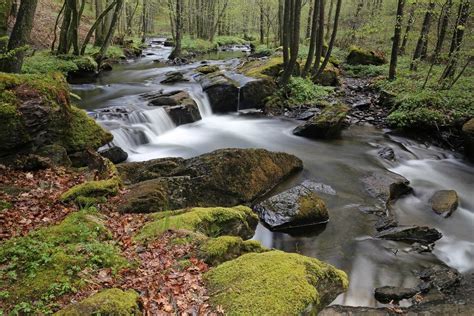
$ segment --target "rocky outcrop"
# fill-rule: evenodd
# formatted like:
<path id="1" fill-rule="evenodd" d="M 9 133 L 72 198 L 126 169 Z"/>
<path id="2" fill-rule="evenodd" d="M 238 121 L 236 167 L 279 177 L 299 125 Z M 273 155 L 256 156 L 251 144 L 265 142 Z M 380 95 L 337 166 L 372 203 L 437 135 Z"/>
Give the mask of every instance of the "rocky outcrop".
<path id="1" fill-rule="evenodd" d="M 419 243 L 424 245 L 433 243 L 441 238 L 442 238 L 442 234 L 438 231 L 436 229 L 423 226 L 397 226 L 399 227 L 390 228 L 382 231 L 377 234 L 376 237 L 379 238 L 410 243 Z"/>
<path id="2" fill-rule="evenodd" d="M 329 214 L 325 202 L 318 196 L 317 192 L 335 194 L 335 192 L 331 187 L 310 181 L 306 181 L 301 184 L 268 199 L 256 205 L 254 209 L 259 215 L 260 219 L 272 229 L 276 230 L 281 229 L 286 229 L 304 226 L 326 223 L 329 219 Z"/>
<path id="3" fill-rule="evenodd" d="M 350 52 L 347 58 L 347 63 L 351 65 L 381 65 L 387 63 L 387 61 L 382 51 L 370 51 L 355 47 L 353 47 Z"/>
<path id="4" fill-rule="evenodd" d="M 180 72 L 174 71 L 176 72 L 170 72 L 166 74 L 166 78 L 159 83 L 166 84 L 170 84 L 180 82 L 185 82 L 189 81 L 188 79 L 184 77 L 184 75 Z"/>
<path id="5" fill-rule="evenodd" d="M 380 287 L 375 289 L 374 296 L 376 300 L 384 304 L 393 303 L 397 304 L 400 301 L 404 299 L 408 299 L 414 296 L 418 293 L 418 290 L 414 288 L 406 288 L 389 286 Z"/>
<path id="6" fill-rule="evenodd" d="M 214 306 L 222 306 L 224 310 L 236 315 L 296 315 L 308 313 L 315 314 L 335 299 L 337 295 L 347 289 L 348 283 L 346 273 L 316 259 L 296 254 L 285 253 L 280 251 L 268 251 L 270 252 L 245 254 L 234 260 L 226 262 L 212 269 L 204 276 L 210 294 L 210 303 Z"/>
<path id="7" fill-rule="evenodd" d="M 163 107 L 177 126 L 195 122 L 201 120 L 201 115 L 197 104 L 187 91 L 175 91 L 164 93 L 163 92 L 142 94 L 141 97 L 149 102 L 149 106 L 158 106 Z"/>
<path id="8" fill-rule="evenodd" d="M 464 140 L 464 147 L 466 156 L 472 161 L 474 161 L 474 118 L 472 118 L 464 124 L 462 128 L 462 132 Z"/>
<path id="9" fill-rule="evenodd" d="M 324 108 L 320 114 L 314 116 L 305 123 L 297 127 L 293 130 L 293 134 L 304 137 L 316 139 L 327 139 L 340 137 L 340 135 L 344 125 L 344 121 L 349 110 L 349 108 L 341 103 Z"/>
<path id="10" fill-rule="evenodd" d="M 332 64 L 328 62 L 328 64 L 325 68 L 320 75 L 315 78 L 315 83 L 325 86 L 338 86 L 341 84 L 340 79 L 340 70 Z"/>
<path id="11" fill-rule="evenodd" d="M 277 89 L 276 85 L 273 81 L 265 79 L 259 79 L 250 81 L 243 86 L 240 90 L 240 96 L 239 109 L 260 109 L 264 108 L 266 99 L 270 96 L 274 94 Z"/>
<path id="12" fill-rule="evenodd" d="M 67 83 L 61 75 L 41 76 L 3 74 L 0 78 L 0 86 L 6 87 L 0 98 L 0 126 L 2 126 L 0 133 L 0 156 L 12 154 L 16 154 L 19 150 L 32 152 L 32 149 L 54 144 L 64 147 L 70 153 L 88 149 L 96 149 L 104 145 L 112 140 L 112 135 L 104 130 L 91 118 L 83 111 L 71 105 Z"/>
<path id="13" fill-rule="evenodd" d="M 91 315 L 142 315 L 139 306 L 139 294 L 132 290 L 125 291 L 115 288 L 104 290 L 85 299 L 77 303 L 70 305 L 53 315 L 59 316 L 68 316 Z"/>
<path id="14" fill-rule="evenodd" d="M 125 194 L 121 206 L 123 212 L 149 212 L 182 208 L 193 206 L 232 206 L 250 202 L 265 193 L 288 176 L 302 169 L 302 161 L 295 156 L 284 153 L 276 153 L 261 149 L 222 149 L 190 159 L 161 159 L 140 163 L 135 163 L 119 165 L 118 169 L 126 183 L 137 183 L 129 187 L 130 191 Z"/>
<path id="15" fill-rule="evenodd" d="M 237 83 L 223 74 L 219 72 L 209 74 L 200 76 L 197 79 L 201 84 L 203 88 L 204 92 L 206 92 L 208 96 L 212 109 L 214 113 L 221 113 L 236 112 L 238 105 L 238 97 L 239 91 Z"/>
<path id="16" fill-rule="evenodd" d="M 104 149 L 99 152 L 102 156 L 110 160 L 112 163 L 117 164 L 121 163 L 127 160 L 128 158 L 128 153 L 123 150 L 122 148 L 115 146 L 112 147 Z"/>
<path id="17" fill-rule="evenodd" d="M 441 190 L 436 192 L 435 192 L 431 199 L 430 199 L 432 210 L 436 213 L 443 216 L 448 217 L 457 209 L 459 203 L 459 199 L 456 191 L 452 190 Z"/>

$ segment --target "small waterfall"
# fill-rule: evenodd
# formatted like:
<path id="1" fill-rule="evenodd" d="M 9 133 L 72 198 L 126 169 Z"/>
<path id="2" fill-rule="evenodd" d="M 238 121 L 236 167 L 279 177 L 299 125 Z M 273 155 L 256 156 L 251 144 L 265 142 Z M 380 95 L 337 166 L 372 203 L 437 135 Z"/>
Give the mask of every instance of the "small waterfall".
<path id="1" fill-rule="evenodd" d="M 120 147 L 128 152 L 133 152 L 136 147 L 152 142 L 158 136 L 176 127 L 169 115 L 163 108 L 158 108 L 150 110 L 144 110 L 136 108 L 131 110 L 120 108 L 115 111 L 110 111 L 96 114 L 96 119 L 106 128 L 110 130 L 114 137 L 113 144 Z"/>
<path id="2" fill-rule="evenodd" d="M 202 118 L 211 116 L 213 114 L 209 99 L 207 93 L 200 91 L 199 92 L 189 91 L 190 95 L 198 105 L 198 108 Z"/>
<path id="3" fill-rule="evenodd" d="M 240 110 L 241 94 L 241 86 L 239 86 L 238 89 L 237 107 L 237 112 L 241 111 Z"/>

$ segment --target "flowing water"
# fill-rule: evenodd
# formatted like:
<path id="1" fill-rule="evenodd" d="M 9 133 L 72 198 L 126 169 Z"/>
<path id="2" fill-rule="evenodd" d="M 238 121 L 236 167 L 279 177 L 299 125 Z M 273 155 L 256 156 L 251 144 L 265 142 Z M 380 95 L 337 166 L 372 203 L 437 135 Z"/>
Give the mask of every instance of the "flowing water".
<path id="1" fill-rule="evenodd" d="M 322 227 L 313 227 L 292 234 L 272 232 L 260 224 L 254 237 L 265 246 L 316 257 L 346 271 L 350 279 L 350 289 L 333 303 L 356 306 L 380 306 L 373 297 L 373 289 L 381 285 L 414 286 L 417 282 L 414 272 L 430 265 L 442 262 L 464 273 L 474 272 L 474 166 L 463 161 L 462 157 L 440 148 L 432 147 L 370 127 L 352 127 L 345 131 L 341 140 L 316 141 L 294 136 L 291 131 L 299 122 L 281 118 L 263 118 L 236 113 L 229 115 L 212 115 L 207 97 L 195 79 L 193 70 L 199 63 L 182 66 L 169 66 L 153 61 L 165 57 L 171 50 L 160 47 L 145 52 L 151 54 L 133 62 L 118 66 L 111 72 L 101 77 L 97 84 L 73 86 L 74 92 L 82 97 L 81 105 L 115 136 L 114 143 L 129 152 L 129 161 L 141 161 L 162 157 L 178 156 L 188 158 L 218 149 L 231 147 L 248 148 L 256 147 L 292 153 L 304 161 L 304 171 L 276 188 L 272 194 L 286 189 L 306 179 L 312 179 L 329 185 L 337 191 L 337 196 L 325 195 L 330 213 L 330 222 Z M 400 224 L 413 224 L 431 226 L 442 232 L 444 237 L 437 242 L 432 254 L 420 254 L 406 251 L 407 245 L 373 238 L 376 217 L 366 211 L 381 205 L 365 193 L 360 178 L 371 171 L 390 170 L 409 178 L 415 192 L 397 201 L 394 210 Z M 150 108 L 138 95 L 145 92 L 170 91 L 180 89 L 188 91 L 198 104 L 203 120 L 176 128 L 166 112 L 156 107 Z M 460 207 L 450 218 L 444 219 L 431 211 L 428 199 L 438 189 L 455 189 L 460 197 Z M 190 82 L 170 85 L 159 84 L 167 72 L 177 70 L 184 73 Z M 233 79 L 243 82 L 248 79 L 233 73 L 232 69 L 241 62 L 233 58 L 208 62 L 227 68 Z M 382 147 L 392 147 L 397 158 L 396 162 L 389 162 L 378 157 L 377 152 Z M 120 108 L 124 114 L 111 116 L 94 110 L 110 107 Z M 221 52 L 217 58 L 230 57 Z M 209 60 L 217 56 L 205 56 Z"/>

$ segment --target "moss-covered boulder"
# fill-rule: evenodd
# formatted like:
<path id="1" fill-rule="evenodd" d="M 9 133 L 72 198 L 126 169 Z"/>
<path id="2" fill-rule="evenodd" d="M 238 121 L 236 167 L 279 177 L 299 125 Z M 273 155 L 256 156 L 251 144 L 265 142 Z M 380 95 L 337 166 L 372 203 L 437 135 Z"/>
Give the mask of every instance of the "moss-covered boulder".
<path id="1" fill-rule="evenodd" d="M 80 302 L 68 306 L 62 310 L 54 314 L 57 316 L 71 316 L 102 315 L 119 316 L 142 315 L 138 304 L 139 294 L 132 290 L 125 291 L 113 288 L 102 291 L 87 298 Z"/>
<path id="2" fill-rule="evenodd" d="M 302 169 L 302 161 L 295 156 L 284 153 L 278 153 L 260 149 L 223 149 L 186 160 L 175 159 L 171 160 L 158 160 L 141 163 L 126 164 L 118 167 L 127 182 L 131 182 L 144 179 L 153 179 L 129 187 L 129 192 L 125 194 L 120 209 L 125 212 L 150 212 L 198 206 L 206 207 L 213 206 L 233 206 L 250 202 L 265 193 L 287 177 Z"/>
<path id="3" fill-rule="evenodd" d="M 115 196 L 119 191 L 120 187 L 120 179 L 117 177 L 112 177 L 111 179 L 95 181 L 89 181 L 75 186 L 65 192 L 61 195 L 60 200 L 64 202 L 75 202 L 80 205 L 92 205 L 105 202 L 107 197 L 111 196 Z"/>
<path id="4" fill-rule="evenodd" d="M 474 118 L 472 118 L 466 122 L 463 126 L 462 128 L 462 132 L 464 139 L 464 147 L 466 156 L 472 161 L 474 161 Z"/>
<path id="5" fill-rule="evenodd" d="M 199 256 L 207 263 L 213 266 L 216 266 L 222 263 L 236 258 L 247 253 L 257 253 L 269 251 L 257 241 L 253 240 L 244 240 L 240 237 L 232 236 L 222 236 L 215 238 L 209 238 L 200 245 L 199 250 Z"/>
<path id="6" fill-rule="evenodd" d="M 329 214 L 325 203 L 318 194 L 316 189 L 309 182 L 305 182 L 286 191 L 271 197 L 255 206 L 254 210 L 258 213 L 260 218 L 266 225 L 275 230 L 284 229 L 327 223 L 329 219 Z"/>
<path id="7" fill-rule="evenodd" d="M 346 273 L 316 259 L 296 254 L 285 253 L 280 251 L 268 251 L 270 252 L 246 254 L 234 260 L 226 262 L 210 270 L 205 276 L 210 295 L 210 301 L 213 306 L 222 306 L 228 315 L 296 315 L 310 313 L 315 314 L 327 305 L 348 287 L 348 281 Z"/>
<path id="8" fill-rule="evenodd" d="M 340 137 L 341 132 L 344 126 L 345 119 L 349 109 L 345 104 L 337 104 L 331 106 L 325 107 L 319 115 L 315 115 L 309 120 L 303 124 L 297 127 L 293 130 L 293 134 L 304 137 L 316 139 L 327 139 Z"/>
<path id="9" fill-rule="evenodd" d="M 351 65 L 381 65 L 387 63 L 387 61 L 382 51 L 367 50 L 357 47 L 352 47 L 349 54 L 347 58 L 347 63 Z"/>
<path id="10" fill-rule="evenodd" d="M 332 64 L 328 62 L 328 64 L 325 68 L 320 75 L 315 78 L 315 83 L 325 86 L 338 86 L 341 84 L 340 81 L 340 70 Z"/>
<path id="11" fill-rule="evenodd" d="M 108 268 L 116 272 L 129 264 L 120 254 L 120 250 L 111 243 L 112 235 L 105 226 L 102 219 L 96 210 L 91 208 L 70 214 L 59 224 L 34 231 L 24 237 L 13 238 L 0 245 L 0 288 L 8 293 L 8 297 L 3 297 L 2 308 L 7 314 L 15 306 L 24 306 L 28 307 L 27 314 L 48 314 L 48 310 L 62 295 L 70 293 L 88 284 L 88 279 L 93 279 L 98 270 Z"/>
<path id="12" fill-rule="evenodd" d="M 67 78 L 70 83 L 85 83 L 94 82 L 98 75 L 98 65 L 96 61 L 90 56 L 72 57 L 71 55 L 73 63 L 77 66 L 77 69 L 69 72 Z"/>
<path id="13" fill-rule="evenodd" d="M 246 109 L 260 109 L 264 108 L 265 104 L 267 98 L 271 96 L 277 91 L 277 87 L 274 81 L 266 79 L 261 79 L 257 80 L 253 80 L 246 83 L 240 90 L 240 95 L 239 110 Z"/>
<path id="14" fill-rule="evenodd" d="M 441 190 L 434 193 L 434 194 L 430 200 L 433 211 L 438 214 L 443 216 L 448 217 L 458 208 L 459 202 L 459 198 L 457 192 L 453 190 Z"/>
<path id="15" fill-rule="evenodd" d="M 204 65 L 197 68 L 196 69 L 197 72 L 204 74 L 208 74 L 216 72 L 220 70 L 219 66 L 217 65 Z"/>
<path id="16" fill-rule="evenodd" d="M 41 147 L 45 145 L 57 144 L 65 148 L 69 153 L 89 148 L 96 149 L 112 140 L 112 135 L 104 130 L 91 118 L 83 111 L 70 104 L 68 85 L 61 74 L 47 75 L 26 75 L 0 74 L 0 124 L 2 128 L 0 132 L 0 155 L 6 155 L 14 153 L 20 149 Z"/>
<path id="17" fill-rule="evenodd" d="M 281 73 L 283 69 L 283 59 L 280 55 L 266 59 L 261 59 L 249 60 L 237 69 L 243 74 L 249 77 L 257 78 L 258 79 L 273 80 L 278 77 Z"/>
<path id="18" fill-rule="evenodd" d="M 196 208 L 165 212 L 158 213 L 153 216 L 154 221 L 146 224 L 136 237 L 137 240 L 144 241 L 156 238 L 169 229 L 174 230 L 186 230 L 203 234 L 209 237 L 217 237 L 226 235 L 233 236 L 238 236 L 247 239 L 252 237 L 258 223 L 258 218 L 249 207 L 242 206 L 238 206 L 231 208 L 214 207 L 212 208 Z"/>

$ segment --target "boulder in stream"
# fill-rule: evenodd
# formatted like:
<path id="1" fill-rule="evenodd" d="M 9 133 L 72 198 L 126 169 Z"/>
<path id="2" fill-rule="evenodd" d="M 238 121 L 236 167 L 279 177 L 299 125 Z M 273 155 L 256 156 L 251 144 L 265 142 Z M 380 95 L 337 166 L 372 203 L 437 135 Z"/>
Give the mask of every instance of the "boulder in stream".
<path id="1" fill-rule="evenodd" d="M 168 84 L 180 82 L 186 82 L 190 80 L 186 79 L 182 73 L 177 71 L 173 71 L 175 72 L 170 72 L 166 74 L 166 78 L 159 83 L 166 84 Z"/>
<path id="2" fill-rule="evenodd" d="M 432 210 L 436 213 L 443 216 L 448 217 L 458 208 L 459 200 L 458 196 L 456 191 L 452 190 L 441 190 L 436 192 L 435 192 L 431 199 L 430 199 Z"/>
<path id="3" fill-rule="evenodd" d="M 464 147 L 466 156 L 472 161 L 474 161 L 474 118 L 472 118 L 466 122 L 463 126 L 462 128 L 462 132 L 464 140 Z"/>
<path id="4" fill-rule="evenodd" d="M 321 192 L 335 195 L 335 191 L 329 186 L 311 181 L 304 181 L 303 183 L 279 194 L 275 195 L 256 205 L 254 209 L 259 215 L 260 219 L 272 229 L 276 230 L 281 229 L 288 229 L 302 226 L 306 226 L 327 223 L 329 216 L 325 202 L 318 196 L 317 192 Z"/>
<path id="5" fill-rule="evenodd" d="M 203 65 L 197 68 L 196 67 L 196 71 L 203 74 L 208 74 L 216 72 L 220 70 L 219 66 L 217 65 Z"/>
<path id="6" fill-rule="evenodd" d="M 305 123 L 297 127 L 293 130 L 293 134 L 304 137 L 316 139 L 327 139 L 340 137 L 341 132 L 343 128 L 345 119 L 349 109 L 348 107 L 342 104 L 337 104 L 324 108 L 320 114 L 314 116 Z"/>
<path id="7" fill-rule="evenodd" d="M 211 107 L 214 113 L 228 113 L 237 111 L 239 99 L 238 101 L 239 91 L 238 84 L 220 72 L 216 72 L 200 76 L 196 79 L 201 83 L 203 90 L 207 93 Z"/>
<path id="8" fill-rule="evenodd" d="M 117 146 L 112 146 L 114 147 L 107 148 L 100 151 L 100 155 L 110 160 L 112 163 L 117 164 L 121 163 L 127 160 L 128 158 L 128 153 L 126 152 L 121 148 Z"/>
<path id="9" fill-rule="evenodd" d="M 376 237 L 379 238 L 410 243 L 430 244 L 442 238 L 442 234 L 436 229 L 424 226 L 397 226 L 399 227 L 390 228 L 382 231 L 377 234 Z"/>
<path id="10" fill-rule="evenodd" d="M 240 100 L 239 109 L 251 109 L 253 108 L 258 109 L 262 109 L 265 105 L 265 101 L 269 96 L 273 95 L 277 88 L 276 84 L 272 80 L 264 79 L 260 79 L 247 82 L 240 90 Z"/>
<path id="11" fill-rule="evenodd" d="M 137 183 L 129 187 L 129 192 L 125 194 L 120 208 L 124 212 L 152 212 L 184 208 L 194 206 L 232 206 L 250 202 L 268 191 L 287 177 L 302 169 L 302 161 L 291 154 L 272 152 L 261 149 L 223 149 L 185 160 L 173 158 L 153 160 L 141 163 L 137 162 L 119 165 L 118 169 L 126 183 Z"/>
<path id="12" fill-rule="evenodd" d="M 373 172 L 365 176 L 361 180 L 365 189 L 369 194 L 371 196 L 380 200 L 385 204 L 389 203 L 397 199 L 403 195 L 408 193 L 412 190 L 409 185 L 409 180 L 398 174 L 388 171 L 381 172 Z"/>

